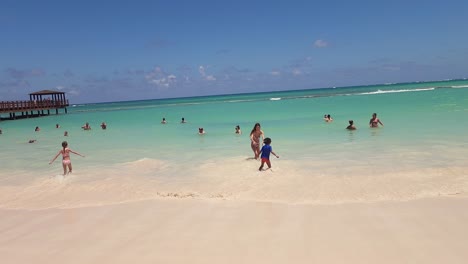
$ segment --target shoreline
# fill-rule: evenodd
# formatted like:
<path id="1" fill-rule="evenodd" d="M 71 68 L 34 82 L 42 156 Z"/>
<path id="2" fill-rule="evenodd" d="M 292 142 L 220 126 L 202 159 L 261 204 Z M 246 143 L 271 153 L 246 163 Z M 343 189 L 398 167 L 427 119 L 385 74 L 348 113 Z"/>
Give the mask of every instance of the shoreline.
<path id="1" fill-rule="evenodd" d="M 408 201 L 322 205 L 300 205 L 234 201 L 223 201 L 187 199 L 170 199 L 135 202 L 130 203 L 68 209 L 46 209 L 37 211 L 0 209 L 0 231 L 0 252 L 5 263 L 99 263 L 106 261 L 116 263 L 284 263 L 290 262 L 299 263 L 465 263 L 468 257 L 465 247 L 468 230 L 465 224 L 468 220 L 468 196 L 428 198 Z"/>
<path id="2" fill-rule="evenodd" d="M 185 168 L 171 169 L 172 165 L 158 160 L 146 160 L 132 163 L 126 163 L 121 166 L 108 166 L 98 170 L 78 171 L 64 177 L 60 175 L 50 176 L 46 174 L 36 175 L 22 171 L 9 175 L 0 173 L 3 179 L 0 188 L 0 209 L 33 209 L 60 208 L 65 209 L 122 204 L 135 202 L 176 200 L 199 201 L 222 201 L 255 203 L 260 202 L 290 205 L 332 205 L 362 203 L 410 201 L 427 198 L 454 197 L 468 196 L 468 186 L 465 180 L 466 166 L 443 168 L 429 168 L 422 170 L 390 171 L 374 176 L 375 170 L 360 166 L 343 169 L 333 165 L 329 168 L 318 173 L 307 173 L 318 164 L 311 164 L 304 167 L 297 163 L 286 160 L 278 161 L 273 170 L 258 172 L 258 162 L 247 162 L 243 163 L 229 162 L 219 167 L 214 160 L 195 168 Z"/>

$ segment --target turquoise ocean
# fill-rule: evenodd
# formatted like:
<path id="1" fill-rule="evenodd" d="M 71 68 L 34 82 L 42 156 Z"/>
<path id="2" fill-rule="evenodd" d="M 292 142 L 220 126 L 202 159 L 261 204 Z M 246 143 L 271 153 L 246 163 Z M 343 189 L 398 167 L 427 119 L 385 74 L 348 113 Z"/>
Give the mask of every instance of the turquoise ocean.
<path id="1" fill-rule="evenodd" d="M 294 203 L 320 203 L 371 202 L 393 200 L 405 200 L 445 195 L 459 195 L 468 193 L 468 80 L 445 81 L 379 85 L 213 96 L 89 104 L 71 104 L 67 113 L 36 118 L 1 121 L 0 150 L 0 208 L 36 208 L 89 206 L 151 199 L 210 199 Z M 259 161 L 254 160 L 249 137 L 250 131 L 258 121 L 266 136 L 272 138 L 272 148 L 281 158 L 272 157 L 272 170 L 258 172 Z M 73 173 L 63 178 L 60 157 L 51 165 L 47 164 L 60 149 L 63 140 L 68 140 L 69 148 L 86 156 L 85 159 L 72 154 Z M 385 126 L 377 128 L 369 128 L 369 120 L 375 111 Z M 351 118 L 358 130 L 348 132 L 345 128 Z M 326 124 L 323 119 L 324 114 L 330 114 L 335 121 Z M 80 127 L 88 121 L 93 130 L 83 131 Z M 236 124 L 240 126 L 243 133 L 239 136 L 234 133 Z M 206 134 L 198 135 L 198 127 L 204 127 Z M 101 121 L 108 124 L 106 131 L 100 128 Z M 167 125 L 160 124 L 163 117 L 168 121 Z M 31 139 L 37 139 L 34 144 L 27 143 Z M 36 126 L 41 128 L 40 132 L 33 131 Z M 188 123 L 180 123 L 182 116 Z M 64 137 L 64 131 L 68 131 L 69 137 Z"/>

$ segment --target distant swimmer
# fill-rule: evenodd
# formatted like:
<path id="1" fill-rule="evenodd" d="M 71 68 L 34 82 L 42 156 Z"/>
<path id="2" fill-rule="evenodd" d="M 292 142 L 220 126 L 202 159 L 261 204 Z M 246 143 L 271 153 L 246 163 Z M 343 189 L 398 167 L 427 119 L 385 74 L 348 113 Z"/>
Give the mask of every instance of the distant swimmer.
<path id="1" fill-rule="evenodd" d="M 60 128 L 60 125 L 58 124 L 56 124 L 56 128 Z"/>
<path id="2" fill-rule="evenodd" d="M 61 153 L 62 155 L 62 164 L 64 172 L 63 176 L 67 174 L 67 166 L 68 168 L 68 173 L 72 173 L 72 166 L 70 157 L 70 153 L 72 153 L 78 155 L 82 157 L 86 157 L 68 148 L 68 144 L 67 141 L 63 141 L 62 144 L 62 148 L 57 154 L 49 163 L 50 164 L 52 164 Z"/>
<path id="3" fill-rule="evenodd" d="M 86 124 L 81 127 L 83 130 L 91 130 L 91 127 L 87 121 Z"/>
<path id="4" fill-rule="evenodd" d="M 32 139 L 27 142 L 29 143 L 34 143 L 38 140 L 34 139 Z"/>
<path id="5" fill-rule="evenodd" d="M 64 136 L 68 136 L 68 131 L 65 131 L 64 134 Z"/>
<path id="6" fill-rule="evenodd" d="M 242 134 L 242 132 L 239 125 L 238 124 L 235 128 L 235 134 Z"/>
<path id="7" fill-rule="evenodd" d="M 260 152 L 260 137 L 263 142 L 264 138 L 264 133 L 261 129 L 261 125 L 258 123 L 256 123 L 253 128 L 250 134 L 251 143 L 251 147 L 254 153 L 254 158 L 257 159 L 259 158 Z"/>
<path id="8" fill-rule="evenodd" d="M 204 128 L 199 128 L 198 131 L 199 129 L 198 134 L 203 135 L 201 134 L 205 134 L 205 132 Z"/>
<path id="9" fill-rule="evenodd" d="M 184 116 L 183 118 L 182 116 L 181 123 L 186 123 Z"/>
<path id="10" fill-rule="evenodd" d="M 104 131 L 107 127 L 107 124 L 104 122 L 101 123 L 101 127 Z"/>
<path id="11" fill-rule="evenodd" d="M 35 128 L 36 133 L 37 132 L 41 131 L 40 130 L 40 129 L 37 125 Z"/>
<path id="12" fill-rule="evenodd" d="M 370 127 L 375 128 L 377 128 L 379 124 L 383 126 L 385 125 L 378 119 L 380 118 L 377 118 L 377 114 L 375 113 L 373 113 L 372 118 L 371 118 L 369 123 Z"/>
<path id="13" fill-rule="evenodd" d="M 270 157 L 270 153 L 279 158 L 279 156 L 274 152 L 273 151 L 271 145 L 271 139 L 269 138 L 265 138 L 263 142 L 264 144 L 260 152 L 261 152 L 261 164 L 259 168 L 259 171 L 262 171 L 263 169 L 264 164 L 266 163 L 269 169 L 271 168 L 271 165 L 269 157 Z"/>
<path id="14" fill-rule="evenodd" d="M 1 127 L 0 130 L 0 134 L 2 134 L 3 133 Z"/>
<path id="15" fill-rule="evenodd" d="M 167 122 L 165 118 L 163 118 L 161 122 L 161 124 L 166 124 Z"/>
<path id="16" fill-rule="evenodd" d="M 354 125 L 354 121 L 353 120 L 349 120 L 349 124 L 346 128 L 346 129 L 351 130 L 356 130 L 356 127 Z"/>
<path id="17" fill-rule="evenodd" d="M 325 116 L 324 115 L 324 120 L 327 122 L 332 122 L 333 121 L 333 117 L 332 119 L 330 114 L 329 114 Z"/>

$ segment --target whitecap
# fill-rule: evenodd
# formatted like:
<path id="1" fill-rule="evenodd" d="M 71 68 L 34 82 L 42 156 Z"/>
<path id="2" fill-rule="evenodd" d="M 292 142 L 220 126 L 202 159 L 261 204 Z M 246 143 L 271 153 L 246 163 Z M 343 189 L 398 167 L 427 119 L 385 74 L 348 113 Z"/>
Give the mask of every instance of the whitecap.
<path id="1" fill-rule="evenodd" d="M 411 92 L 429 91 L 435 90 L 435 87 L 431 87 L 429 88 L 411 89 L 392 90 L 379 90 L 371 92 L 360 93 L 357 95 L 368 95 L 379 94 L 394 93 Z"/>

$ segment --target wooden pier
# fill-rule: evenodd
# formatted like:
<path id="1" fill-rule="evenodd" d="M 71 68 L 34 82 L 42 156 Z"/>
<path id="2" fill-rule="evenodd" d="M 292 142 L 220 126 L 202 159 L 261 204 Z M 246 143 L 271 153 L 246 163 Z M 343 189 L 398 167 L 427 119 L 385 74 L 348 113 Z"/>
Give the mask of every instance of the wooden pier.
<path id="1" fill-rule="evenodd" d="M 67 108 L 69 105 L 69 103 L 65 96 L 65 93 L 63 92 L 48 90 L 44 90 L 29 94 L 31 100 L 27 101 L 0 101 L 0 119 L 8 119 L 13 120 L 19 118 L 39 117 L 40 116 L 50 115 L 50 110 L 55 109 L 55 113 L 59 115 L 59 109 L 64 109 L 64 112 L 67 113 Z M 2 114 L 9 114 L 9 117 L 7 118 L 2 117 Z"/>

